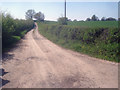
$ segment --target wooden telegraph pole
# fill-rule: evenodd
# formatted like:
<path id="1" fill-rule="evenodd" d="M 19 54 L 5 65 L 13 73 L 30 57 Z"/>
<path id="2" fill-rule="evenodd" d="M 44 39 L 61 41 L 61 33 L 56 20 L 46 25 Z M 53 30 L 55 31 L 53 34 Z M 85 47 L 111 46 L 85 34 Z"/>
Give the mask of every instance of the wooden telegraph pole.
<path id="1" fill-rule="evenodd" d="M 65 19 L 66 17 L 66 0 L 65 1 Z"/>
<path id="2" fill-rule="evenodd" d="M 67 24 L 66 17 L 66 0 L 65 1 L 65 8 L 64 6 L 65 10 L 65 13 L 64 11 L 65 17 L 64 15 L 65 19 L 65 24 Z"/>

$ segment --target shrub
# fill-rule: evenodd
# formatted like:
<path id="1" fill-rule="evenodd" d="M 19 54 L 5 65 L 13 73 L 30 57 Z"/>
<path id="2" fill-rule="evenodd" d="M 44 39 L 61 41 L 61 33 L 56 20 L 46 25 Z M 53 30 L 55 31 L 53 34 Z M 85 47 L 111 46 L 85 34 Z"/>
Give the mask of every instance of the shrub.
<path id="1" fill-rule="evenodd" d="M 61 25 L 67 25 L 67 21 L 68 19 L 64 17 L 60 17 L 62 18 L 58 18 L 58 23 Z"/>
<path id="2" fill-rule="evenodd" d="M 5 48 L 7 48 L 15 43 L 21 39 L 19 38 L 23 38 L 26 33 L 27 32 L 33 28 L 34 27 L 34 23 L 33 20 L 25 20 L 13 19 L 11 15 L 9 14 L 2 14 L 2 44 L 3 48 L 2 46 L 3 52 Z"/>

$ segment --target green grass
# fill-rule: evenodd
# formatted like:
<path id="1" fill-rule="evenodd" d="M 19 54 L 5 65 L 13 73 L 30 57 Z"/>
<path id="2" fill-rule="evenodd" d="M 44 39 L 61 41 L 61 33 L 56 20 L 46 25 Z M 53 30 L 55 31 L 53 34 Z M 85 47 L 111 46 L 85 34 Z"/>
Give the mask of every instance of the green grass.
<path id="1" fill-rule="evenodd" d="M 120 62 L 119 56 L 120 56 L 119 50 L 120 48 L 120 39 L 119 41 L 120 35 L 120 30 L 116 27 L 118 26 L 111 27 L 107 27 L 110 26 L 107 24 L 112 22 L 106 22 L 106 25 L 108 25 L 108 26 L 104 27 L 105 26 L 98 27 L 92 22 L 91 27 L 87 27 L 88 22 L 86 22 L 86 28 L 85 26 L 85 22 L 76 22 L 79 23 L 79 27 L 78 25 L 59 25 L 56 23 L 52 23 L 48 22 L 50 23 L 38 23 L 40 33 L 46 37 L 50 40 L 59 45 L 65 48 L 66 48 L 82 53 L 87 54 L 91 56 L 107 60 L 116 62 Z M 99 26 L 100 26 L 99 24 L 101 23 L 98 23 Z M 70 22 L 73 23 L 75 22 Z M 94 25 L 95 25 L 96 26 L 92 26 Z"/>
<path id="2" fill-rule="evenodd" d="M 99 28 L 97 27 L 106 28 L 106 27 L 113 28 L 118 27 L 118 22 L 116 21 L 76 21 L 70 22 L 69 20 L 68 25 L 75 26 L 85 27 L 94 28 Z"/>
<path id="3" fill-rule="evenodd" d="M 68 23 L 67 21 L 68 25 L 73 26 L 83 27 L 86 28 L 99 28 L 97 27 L 104 28 L 114 28 L 118 27 L 118 21 L 68 21 Z M 59 23 L 56 21 L 46 21 L 43 23 L 48 24 L 55 25 Z"/>
<path id="4" fill-rule="evenodd" d="M 55 25 L 59 23 L 56 21 L 44 21 L 45 24 L 52 24 L 53 25 L 54 24 Z"/>

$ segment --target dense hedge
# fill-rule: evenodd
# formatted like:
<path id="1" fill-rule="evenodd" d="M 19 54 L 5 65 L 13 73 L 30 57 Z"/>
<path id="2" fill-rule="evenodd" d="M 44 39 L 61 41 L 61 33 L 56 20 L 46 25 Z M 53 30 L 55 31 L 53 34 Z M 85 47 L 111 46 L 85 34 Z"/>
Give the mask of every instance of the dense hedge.
<path id="1" fill-rule="evenodd" d="M 58 25 L 54 25 L 38 23 L 39 27 L 39 30 L 41 34 L 42 34 L 49 39 L 58 44 L 63 46 L 64 47 L 69 48 L 76 51 L 80 52 L 96 57 L 112 61 L 120 62 L 119 55 L 120 36 L 120 31 L 117 27 L 115 28 L 94 28 L 82 27 L 82 28 L 77 26 L 73 26 L 65 25 L 67 26 Z"/>
<path id="2" fill-rule="evenodd" d="M 22 20 L 14 19 L 8 14 L 2 14 L 2 48 L 4 52 L 7 48 L 11 47 L 14 43 L 15 43 L 21 39 L 25 34 L 27 32 L 33 28 L 34 27 L 34 23 L 33 20 Z"/>

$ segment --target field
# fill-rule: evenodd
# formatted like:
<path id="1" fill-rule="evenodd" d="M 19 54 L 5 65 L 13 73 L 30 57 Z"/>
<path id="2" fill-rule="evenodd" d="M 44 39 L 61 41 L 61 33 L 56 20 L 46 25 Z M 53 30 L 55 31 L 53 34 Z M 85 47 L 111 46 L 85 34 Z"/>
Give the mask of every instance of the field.
<path id="1" fill-rule="evenodd" d="M 68 21 L 68 23 L 67 21 L 68 25 L 73 26 L 85 27 L 92 28 L 99 28 L 97 27 L 104 28 L 114 28 L 118 27 L 118 22 L 116 21 Z M 55 24 L 58 24 L 58 22 L 54 21 L 46 21 L 43 23 L 48 24 L 53 24 L 51 25 Z"/>
<path id="2" fill-rule="evenodd" d="M 118 27 L 118 22 L 116 21 L 81 21 L 77 22 L 75 21 L 73 22 L 68 22 L 68 25 L 75 26 L 85 27 L 94 28 L 99 28 L 97 27 L 104 28 L 109 28 L 107 27 L 112 28 Z"/>
<path id="3" fill-rule="evenodd" d="M 91 56 L 107 60 L 111 61 L 120 62 L 119 59 L 119 47 L 120 39 L 119 41 L 120 35 L 120 30 L 118 28 L 118 22 L 116 21 L 91 21 L 87 22 L 85 21 L 81 21 L 75 22 L 77 21 L 71 22 L 69 20 L 68 25 L 60 25 L 56 22 L 53 22 L 47 21 L 43 23 L 38 23 L 39 27 L 39 29 L 40 33 L 46 37 L 50 40 L 59 45 L 65 48 L 71 49 L 81 53 L 87 54 Z"/>

